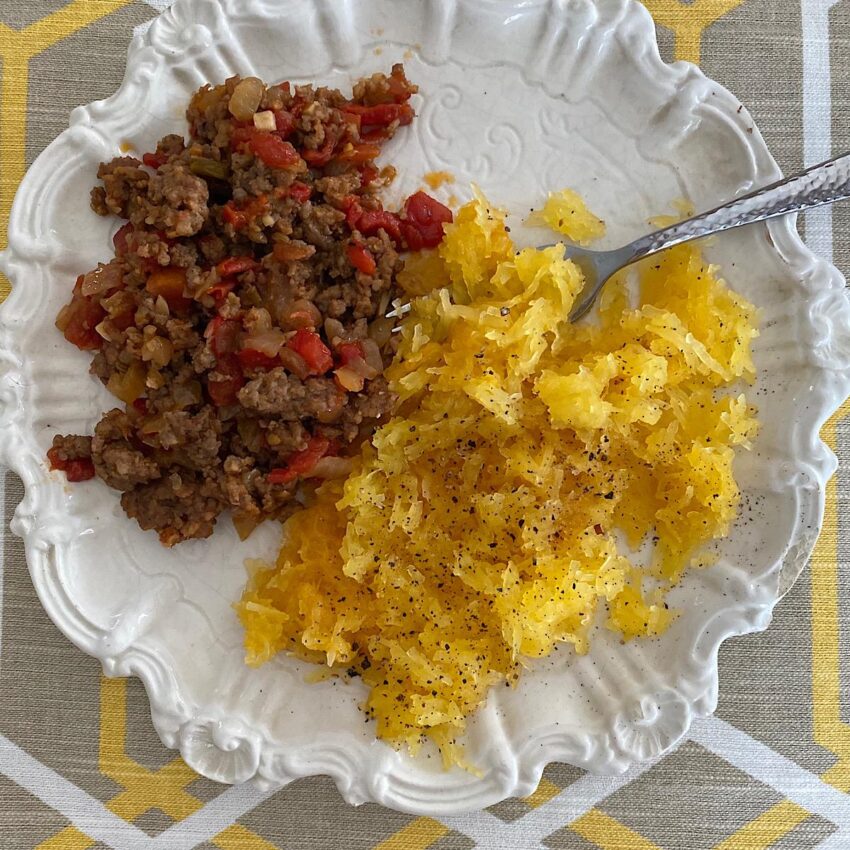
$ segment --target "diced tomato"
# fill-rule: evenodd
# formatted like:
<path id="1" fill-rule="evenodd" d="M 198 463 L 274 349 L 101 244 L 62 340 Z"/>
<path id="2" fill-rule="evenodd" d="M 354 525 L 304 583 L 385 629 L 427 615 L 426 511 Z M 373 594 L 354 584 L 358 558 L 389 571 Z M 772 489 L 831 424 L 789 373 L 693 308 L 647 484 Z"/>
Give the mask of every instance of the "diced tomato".
<path id="1" fill-rule="evenodd" d="M 67 462 L 65 470 L 66 477 L 68 481 L 74 483 L 89 480 L 95 477 L 95 468 L 92 460 L 88 458 L 78 458 Z"/>
<path id="2" fill-rule="evenodd" d="M 312 192 L 312 188 L 308 185 L 300 181 L 294 181 L 290 187 L 289 191 L 289 195 L 301 203 L 303 203 L 310 199 Z"/>
<path id="3" fill-rule="evenodd" d="M 388 94 L 395 102 L 399 103 L 407 101 L 413 93 L 413 85 L 406 79 L 402 65 L 398 65 L 393 67 L 390 77 L 388 79 Z"/>
<path id="4" fill-rule="evenodd" d="M 346 214 L 346 221 L 350 229 L 354 230 L 360 217 L 364 213 L 356 195 L 349 195 L 342 198 L 341 207 Z"/>
<path id="5" fill-rule="evenodd" d="M 243 348 L 236 353 L 240 364 L 243 369 L 270 369 L 281 364 L 278 357 L 271 357 L 262 352 L 255 349 L 247 348 Z"/>
<path id="6" fill-rule="evenodd" d="M 126 255 L 129 250 L 129 236 L 133 233 L 134 229 L 132 223 L 127 222 L 113 235 L 113 243 L 115 250 L 117 256 L 121 257 Z"/>
<path id="7" fill-rule="evenodd" d="M 228 406 L 236 403 L 238 399 L 238 392 L 244 385 L 244 378 L 237 356 L 231 353 L 229 354 L 217 355 L 217 362 L 215 371 L 223 377 L 219 380 L 215 380 L 210 376 L 207 383 L 208 392 L 213 403 L 217 406 Z"/>
<path id="8" fill-rule="evenodd" d="M 316 252 L 313 246 L 294 244 L 290 242 L 278 242 L 274 244 L 272 254 L 279 262 L 285 262 L 305 259 L 311 256 Z"/>
<path id="9" fill-rule="evenodd" d="M 157 169 L 167 161 L 167 157 L 158 153 L 144 153 L 142 159 L 143 163 L 150 168 Z"/>
<path id="10" fill-rule="evenodd" d="M 451 210 L 424 192 L 419 191 L 409 197 L 405 204 L 406 218 L 401 221 L 401 231 L 410 250 L 420 250 L 424 248 L 433 248 L 441 243 L 444 233 L 443 224 L 452 222 L 453 215 Z"/>
<path id="11" fill-rule="evenodd" d="M 277 132 L 280 137 L 284 139 L 288 137 L 293 131 L 296 124 L 295 117 L 288 111 L 280 109 L 274 111 Z"/>
<path id="12" fill-rule="evenodd" d="M 333 366 L 333 358 L 329 349 L 315 332 L 303 328 L 298 330 L 292 338 L 287 342 L 287 346 L 301 356 L 307 364 L 312 374 L 317 375 L 326 374 Z"/>
<path id="13" fill-rule="evenodd" d="M 216 306 L 220 306 L 228 294 L 235 288 L 237 281 L 232 277 L 222 279 L 208 289 L 206 294 L 210 295 L 214 299 Z"/>
<path id="14" fill-rule="evenodd" d="M 268 481 L 272 484 L 284 484 L 295 480 L 300 477 L 306 477 L 313 469 L 321 458 L 327 454 L 331 444 L 329 440 L 323 437 L 313 436 L 309 441 L 306 449 L 291 454 L 287 459 L 285 467 L 273 469 L 268 473 Z"/>
<path id="15" fill-rule="evenodd" d="M 51 448 L 47 453 L 51 469 L 65 472 L 66 477 L 69 482 L 79 482 L 92 479 L 95 475 L 95 470 L 93 462 L 90 458 L 81 458 L 65 460 L 59 458 L 58 454 L 59 450 L 55 448 Z"/>
<path id="16" fill-rule="evenodd" d="M 362 345 L 358 342 L 349 342 L 345 343 L 341 343 L 335 347 L 338 356 L 339 364 L 344 366 L 356 358 L 363 358 L 364 354 Z"/>
<path id="17" fill-rule="evenodd" d="M 256 133 L 255 128 L 251 125 L 235 125 L 231 133 L 230 144 L 231 150 L 237 150 L 243 145 L 250 143 Z"/>
<path id="18" fill-rule="evenodd" d="M 205 330 L 204 335 L 209 342 L 210 348 L 218 360 L 234 352 L 238 349 L 239 336 L 242 328 L 241 322 L 235 319 L 227 319 L 217 316 L 210 321 Z"/>
<path id="19" fill-rule="evenodd" d="M 248 271 L 260 268 L 260 263 L 250 256 L 240 256 L 227 258 L 219 263 L 216 268 L 221 277 L 226 277 L 239 274 Z"/>
<path id="20" fill-rule="evenodd" d="M 250 140 L 251 151 L 268 166 L 273 168 L 288 169 L 300 162 L 300 156 L 292 144 L 283 140 L 274 133 L 256 132 Z"/>
<path id="21" fill-rule="evenodd" d="M 57 318 L 56 323 L 67 340 L 82 350 L 99 350 L 103 344 L 103 339 L 96 330 L 96 326 L 105 318 L 106 313 L 97 301 L 92 298 L 82 296 L 75 286 L 75 293 L 70 303 L 64 307 Z"/>
<path id="22" fill-rule="evenodd" d="M 370 106 L 355 104 L 348 104 L 343 108 L 347 111 L 360 116 L 361 128 L 369 128 L 386 127 L 396 121 L 402 126 L 411 124 L 415 112 L 410 105 L 405 103 L 383 103 Z"/>
<path id="23" fill-rule="evenodd" d="M 376 180 L 379 175 L 378 169 L 368 163 L 367 165 L 360 169 L 360 181 L 362 187 L 366 187 Z"/>
<path id="24" fill-rule="evenodd" d="M 365 246 L 354 243 L 347 246 L 346 252 L 350 261 L 355 268 L 367 275 L 371 275 L 375 273 L 377 267 L 374 258 Z"/>
<path id="25" fill-rule="evenodd" d="M 241 211 L 237 210 L 233 202 L 229 200 L 222 208 L 222 216 L 225 222 L 232 224 L 235 230 L 243 229 L 247 224 L 247 218 Z"/>
<path id="26" fill-rule="evenodd" d="M 370 211 L 362 212 L 357 222 L 357 229 L 366 236 L 375 235 L 380 229 L 384 229 L 389 237 L 396 243 L 401 242 L 401 220 L 397 214 L 384 210 Z"/>
<path id="27" fill-rule="evenodd" d="M 325 127 L 325 141 L 319 149 L 314 150 L 306 149 L 302 150 L 301 156 L 311 166 L 318 167 L 326 165 L 333 156 L 334 150 L 339 140 L 341 132 L 339 128 L 332 125 Z"/>
<path id="28" fill-rule="evenodd" d="M 373 160 L 380 154 L 380 147 L 373 144 L 360 144 L 358 145 L 352 145 L 350 149 L 344 149 L 337 154 L 335 158 L 337 161 L 355 164 L 362 164 Z"/>
<path id="29" fill-rule="evenodd" d="M 185 312 L 193 301 L 184 295 L 184 291 L 186 283 L 186 269 L 179 267 L 166 267 L 150 275 L 146 282 L 145 287 L 148 292 L 155 296 L 162 296 L 172 311 L 179 312 Z"/>
<path id="30" fill-rule="evenodd" d="M 225 222 L 232 224 L 235 230 L 240 230 L 247 226 L 250 221 L 263 215 L 267 211 L 268 205 L 268 198 L 266 194 L 261 194 L 247 202 L 241 209 L 236 207 L 233 201 L 230 201 L 222 207 L 222 216 Z"/>

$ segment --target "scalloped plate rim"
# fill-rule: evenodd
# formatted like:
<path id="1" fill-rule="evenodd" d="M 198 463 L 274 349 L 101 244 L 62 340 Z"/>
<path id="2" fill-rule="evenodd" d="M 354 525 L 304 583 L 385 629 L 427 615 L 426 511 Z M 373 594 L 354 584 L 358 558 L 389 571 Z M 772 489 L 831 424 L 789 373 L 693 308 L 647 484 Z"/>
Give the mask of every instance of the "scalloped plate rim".
<path id="1" fill-rule="evenodd" d="M 453 814 L 490 804 L 509 795 L 531 793 L 557 742 L 534 758 L 526 752 L 533 746 L 531 741 L 518 752 L 527 755 L 501 783 L 491 781 L 486 787 L 473 783 L 462 789 L 464 793 L 453 801 L 393 794 L 390 788 L 379 788 L 378 777 L 355 777 L 343 758 L 339 764 L 324 764 L 345 799 L 357 803 L 372 799 L 415 814 Z M 24 481 L 26 496 L 16 511 L 12 530 L 23 538 L 30 572 L 40 600 L 51 618 L 73 643 L 88 654 L 92 650 L 75 630 L 72 613 L 46 593 L 39 576 L 50 553 L 38 534 L 38 510 L 30 508 L 47 488 L 30 456 L 9 457 L 8 446 L 4 458 Z M 167 667 L 157 671 L 151 658 L 143 665 L 144 656 L 131 645 L 114 656 L 104 652 L 98 655 L 108 675 L 136 674 L 145 685 L 156 727 L 169 746 L 181 745 L 183 733 L 197 718 L 188 717 L 181 723 L 165 722 L 154 674 L 168 674 Z M 769 230 L 777 249 L 799 278 L 821 279 L 827 289 L 839 288 L 844 278 L 834 266 L 816 257 L 803 243 L 790 220 L 770 223 Z M 74 110 L 70 127 L 38 157 L 29 172 L 36 176 L 56 146 L 60 146 L 74 127 L 83 126 L 92 113 L 104 108 L 131 84 L 132 62 L 152 45 L 152 36 L 192 5 L 190 0 L 179 0 L 142 35 L 131 40 L 127 69 L 120 87 L 111 97 Z M 688 63 L 665 64 L 661 58 L 647 11 L 630 0 L 625 0 L 617 26 L 627 20 L 631 26 L 630 36 L 645 42 L 647 57 L 657 75 L 677 84 L 684 76 L 709 81 L 701 71 Z M 766 628 L 778 597 L 748 618 L 742 613 L 734 628 L 714 636 L 705 681 L 704 705 L 694 698 L 686 708 L 691 712 L 683 736 L 692 716 L 712 712 L 718 687 L 717 654 L 722 641 L 733 634 L 746 634 Z M 826 483 L 838 464 L 833 453 L 818 435 L 813 443 L 822 454 L 819 464 L 812 465 L 819 478 L 812 489 L 798 489 L 798 495 L 818 528 L 822 525 Z M 258 746 L 256 783 L 267 786 L 315 773 L 310 763 L 288 768 L 286 776 L 268 776 L 263 771 L 278 753 L 265 738 Z M 755 125 L 750 148 L 754 167 L 753 180 L 765 183 L 781 173 Z M 835 377 L 832 397 L 812 415 L 818 425 L 836 409 L 850 390 L 847 377 Z M 14 280 L 14 265 L 26 262 L 27 252 L 18 251 L 10 226 L 9 248 L 2 255 L 0 266 Z M 0 314 L 0 332 L 8 328 L 8 317 L 16 302 L 14 295 Z M 816 537 L 802 541 L 804 553 L 797 552 L 798 566 L 807 560 Z M 727 90 L 710 80 L 720 96 L 715 103 L 738 102 Z M 630 764 L 615 757 L 606 766 L 606 772 L 620 772 Z M 14 223 L 25 193 L 18 192 L 10 217 L 10 225 Z M 26 444 L 27 433 L 8 428 L 18 444 Z M 11 361 L 15 349 L 0 347 L 0 355 Z M 780 571 L 784 563 L 779 559 L 765 575 Z M 152 48 L 161 61 L 173 60 Z M 792 539 L 792 544 L 800 542 L 799 532 Z M 527 4 L 514 4 L 525 9 Z"/>

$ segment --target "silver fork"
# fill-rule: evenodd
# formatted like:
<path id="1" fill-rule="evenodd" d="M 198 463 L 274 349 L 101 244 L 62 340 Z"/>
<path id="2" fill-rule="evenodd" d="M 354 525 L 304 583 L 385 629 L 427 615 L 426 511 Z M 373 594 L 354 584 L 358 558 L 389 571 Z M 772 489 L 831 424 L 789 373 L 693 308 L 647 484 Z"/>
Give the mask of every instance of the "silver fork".
<path id="1" fill-rule="evenodd" d="M 755 191 L 709 211 L 642 237 L 623 247 L 606 251 L 594 251 L 571 245 L 566 248 L 565 256 L 575 262 L 582 269 L 586 282 L 569 317 L 572 322 L 582 318 L 592 307 L 605 284 L 617 271 L 639 260 L 679 244 L 749 224 L 831 203 L 850 197 L 850 154 L 845 154 L 808 169 L 796 175 Z"/>

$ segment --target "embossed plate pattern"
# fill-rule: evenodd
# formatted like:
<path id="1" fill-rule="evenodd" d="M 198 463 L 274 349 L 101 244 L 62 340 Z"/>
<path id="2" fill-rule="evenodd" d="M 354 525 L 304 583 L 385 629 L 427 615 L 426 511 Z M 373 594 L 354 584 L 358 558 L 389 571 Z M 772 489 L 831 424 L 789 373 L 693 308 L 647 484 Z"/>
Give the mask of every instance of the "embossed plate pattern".
<path id="1" fill-rule="evenodd" d="M 806 251 L 789 220 L 724 236 L 706 249 L 728 280 L 761 308 L 763 332 L 755 351 L 761 378 L 752 391 L 764 426 L 754 449 L 736 468 L 746 495 L 744 509 L 714 568 L 691 572 L 671 597 L 682 614 L 662 639 L 624 645 L 600 629 L 588 656 L 578 659 L 565 650 L 529 669 L 518 690 L 498 689 L 471 723 L 468 748 L 483 774 L 443 773 L 433 751 L 413 759 L 377 741 L 357 708 L 364 694 L 358 682 L 307 683 L 308 666 L 287 658 L 251 671 L 242 664 L 241 633 L 231 605 L 242 589 L 244 557 L 273 554 L 280 532 L 268 523 L 243 545 L 225 521 L 212 538 L 167 551 L 122 515 L 115 494 L 96 482 L 70 487 L 44 467 L 44 453 L 56 431 L 88 431 L 111 401 L 88 371 L 88 356 L 65 344 L 52 322 L 76 275 L 108 257 L 115 223 L 94 216 L 86 202 L 98 162 L 116 155 L 122 142 L 147 151 L 163 133 L 184 131 L 183 108 L 194 87 L 239 72 L 270 79 L 320 80 L 347 88 L 351 79 L 403 60 L 420 89 L 416 122 L 386 151 L 401 173 L 393 191 L 398 199 L 418 187 L 423 172 L 447 168 L 458 179 L 443 192 L 465 199 L 471 179 L 519 218 L 551 188 L 575 186 L 608 224 L 608 246 L 645 233 L 647 220 L 684 196 L 703 209 L 780 175 L 750 117 L 734 97 L 687 64 L 664 65 L 658 55 L 651 18 L 641 5 L 626 0 L 180 0 L 131 46 L 124 84 L 112 98 L 74 111 L 70 126 L 32 166 L 15 200 L 2 267 L 15 286 L 0 315 L 0 459 L 21 475 L 27 490 L 12 527 L 24 539 L 32 578 L 45 608 L 62 631 L 113 676 L 138 675 L 147 687 L 155 729 L 196 770 L 217 780 L 274 786 L 308 774 L 330 773 L 349 802 L 377 801 L 395 808 L 426 814 L 460 812 L 532 792 L 547 761 L 564 760 L 596 772 L 614 772 L 675 745 L 695 715 L 713 711 L 718 691 L 716 653 L 723 638 L 766 628 L 775 602 L 796 578 L 808 557 L 821 523 L 824 489 L 836 461 L 818 437 L 818 427 L 850 392 L 850 311 L 840 273 Z"/>

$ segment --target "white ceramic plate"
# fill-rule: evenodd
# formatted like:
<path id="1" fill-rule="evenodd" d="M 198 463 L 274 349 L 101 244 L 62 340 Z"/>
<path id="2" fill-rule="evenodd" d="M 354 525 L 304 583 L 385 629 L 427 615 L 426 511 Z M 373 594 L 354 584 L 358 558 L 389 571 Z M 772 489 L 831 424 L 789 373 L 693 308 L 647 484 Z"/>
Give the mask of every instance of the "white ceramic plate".
<path id="1" fill-rule="evenodd" d="M 184 132 L 183 112 L 192 89 L 235 73 L 328 82 L 346 89 L 352 79 L 402 60 L 421 89 L 414 126 L 388 145 L 387 158 L 399 165 L 398 199 L 415 189 L 427 170 L 449 169 L 459 181 L 446 189 L 465 199 L 472 179 L 493 199 L 521 216 L 551 188 L 576 187 L 607 223 L 610 246 L 646 232 L 647 220 L 684 196 L 703 209 L 780 175 L 746 109 L 691 65 L 661 63 L 649 14 L 631 0 L 308 0 L 180 0 L 131 46 L 125 82 L 113 98 L 74 111 L 70 127 L 40 156 L 22 184 L 14 206 L 2 267 L 15 286 L 0 315 L 0 457 L 22 477 L 27 490 L 12 527 L 24 540 L 33 582 L 50 617 L 79 648 L 100 659 L 108 676 L 139 675 L 148 691 L 154 724 L 163 741 L 202 774 L 227 783 L 253 779 L 267 787 L 319 772 L 332 775 L 345 799 L 431 814 L 474 809 L 533 790 L 546 763 L 560 759 L 597 772 L 615 772 L 675 745 L 695 714 L 711 713 L 717 700 L 717 648 L 724 638 L 766 628 L 778 597 L 795 579 L 808 558 L 821 522 L 825 484 L 836 464 L 817 429 L 849 392 L 850 313 L 840 274 L 805 250 L 789 220 L 725 235 L 707 250 L 732 284 L 762 308 L 763 332 L 755 351 L 761 378 L 753 391 L 763 425 L 755 450 L 738 463 L 745 517 L 721 547 L 718 566 L 689 574 L 671 598 L 682 615 L 661 639 L 621 645 L 613 634 L 600 630 L 589 655 L 579 659 L 566 650 L 530 668 L 517 690 L 498 689 L 470 724 L 469 749 L 484 774 L 443 773 L 433 752 L 414 759 L 379 742 L 357 707 L 365 695 L 360 682 L 307 683 L 308 666 L 283 657 L 257 671 L 242 664 L 241 631 L 230 604 L 241 595 L 244 557 L 274 554 L 280 531 L 269 523 L 242 545 L 226 520 L 211 539 L 166 550 L 122 514 L 116 494 L 98 482 L 69 486 L 43 462 L 54 432 L 88 432 L 112 401 L 88 370 L 89 356 L 65 344 L 52 322 L 76 275 L 111 255 L 110 237 L 118 222 L 98 218 L 87 207 L 97 165 L 128 143 L 143 152 L 166 132 Z"/>

